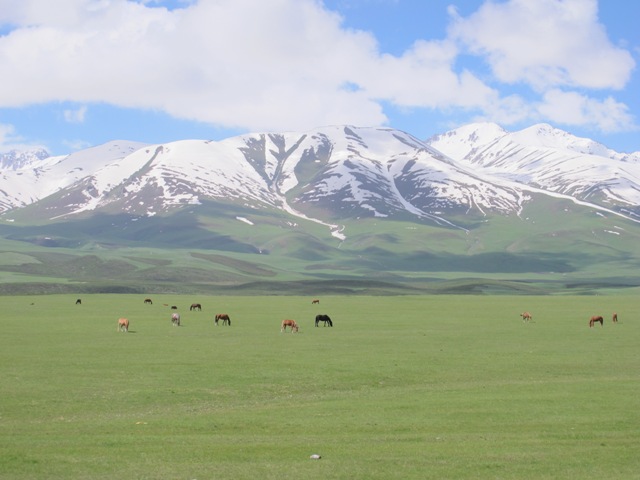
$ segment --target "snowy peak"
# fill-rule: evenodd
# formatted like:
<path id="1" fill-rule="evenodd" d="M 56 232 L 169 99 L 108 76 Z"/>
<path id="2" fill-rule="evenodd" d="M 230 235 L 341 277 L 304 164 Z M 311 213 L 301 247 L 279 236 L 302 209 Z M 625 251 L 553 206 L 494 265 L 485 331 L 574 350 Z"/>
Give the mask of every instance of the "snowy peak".
<path id="1" fill-rule="evenodd" d="M 39 148 L 32 150 L 25 151 L 11 150 L 4 153 L 0 153 L 0 169 L 5 170 L 15 170 L 24 168 L 29 165 L 39 162 L 49 157 L 49 153 L 44 149 Z"/>
<path id="2" fill-rule="evenodd" d="M 613 158 L 620 157 L 620 155 L 601 144 L 586 138 L 577 137 L 569 133 L 553 127 L 547 124 L 538 124 L 508 135 L 514 142 L 531 147 L 565 150 L 588 155 L 593 155 L 608 158 Z"/>

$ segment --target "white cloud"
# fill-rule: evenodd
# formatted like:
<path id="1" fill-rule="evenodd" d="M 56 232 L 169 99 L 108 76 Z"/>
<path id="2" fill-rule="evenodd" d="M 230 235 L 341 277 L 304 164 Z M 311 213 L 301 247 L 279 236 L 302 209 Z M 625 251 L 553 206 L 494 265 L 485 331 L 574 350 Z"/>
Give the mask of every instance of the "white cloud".
<path id="1" fill-rule="evenodd" d="M 84 123 L 87 111 L 87 106 L 82 106 L 75 110 L 67 109 L 63 111 L 63 116 L 66 122 L 73 123 Z"/>
<path id="2" fill-rule="evenodd" d="M 597 0 L 512 0 L 504 3 L 487 2 L 474 14 L 466 18 L 453 16 L 454 22 L 450 29 L 450 34 L 461 41 L 472 53 L 485 57 L 497 79 L 505 84 L 522 82 L 540 90 L 560 86 L 583 87 L 593 89 L 607 88 L 620 89 L 628 82 L 635 63 L 629 52 L 612 45 L 597 17 Z"/>
<path id="3" fill-rule="evenodd" d="M 612 46 L 598 21 L 595 0 L 513 0 L 501 3 L 489 2 L 468 18 L 453 15 L 449 39 L 418 40 L 401 57 L 381 53 L 372 33 L 345 29 L 339 16 L 327 10 L 319 0 L 205 0 L 175 3 L 182 8 L 161 8 L 163 1 L 87 0 L 0 0 L 0 25 L 14 25 L 9 34 L 0 37 L 0 69 L 3 73 L 0 108 L 67 100 L 83 104 L 102 102 L 124 107 L 160 110 L 177 117 L 248 130 L 299 130 L 330 124 L 380 125 L 388 122 L 382 106 L 386 102 L 402 108 L 465 109 L 507 124 L 532 116 L 561 114 L 549 102 L 557 88 L 621 88 L 628 79 L 634 62 L 628 52 Z M 602 112 L 591 120 L 605 126 L 612 123 L 604 112 L 618 112 L 616 126 L 624 119 L 623 104 L 591 101 L 584 93 L 583 111 Z M 483 76 L 459 64 L 462 53 L 488 60 L 494 78 Z M 512 92 L 502 96 L 496 87 L 498 83 L 530 85 L 535 97 L 529 100 Z M 82 121 L 87 110 L 64 113 L 68 121 Z M 565 118 L 581 120 L 578 114 Z"/>
<path id="4" fill-rule="evenodd" d="M 612 132 L 629 130 L 629 125 L 633 125 L 633 120 L 626 106 L 609 97 L 602 100 L 591 98 L 576 92 L 565 92 L 555 89 L 545 93 L 543 101 L 538 108 L 540 114 L 556 123 L 561 124 L 586 126 L 591 128 L 596 127 L 606 132 Z"/>

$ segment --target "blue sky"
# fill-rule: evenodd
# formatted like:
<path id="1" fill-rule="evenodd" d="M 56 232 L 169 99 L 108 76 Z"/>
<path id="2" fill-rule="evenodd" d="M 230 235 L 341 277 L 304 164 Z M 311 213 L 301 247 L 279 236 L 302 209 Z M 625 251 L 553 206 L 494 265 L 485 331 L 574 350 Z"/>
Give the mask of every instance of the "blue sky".
<path id="1" fill-rule="evenodd" d="M 471 122 L 492 121 L 511 131 L 546 122 L 573 134 L 594 139 L 619 152 L 640 151 L 640 34 L 637 26 L 640 2 L 624 0 L 97 0 L 0 0 L 0 152 L 41 146 L 58 155 L 119 139 L 156 143 L 185 139 L 221 139 L 242 133 L 264 131 L 304 131 L 327 125 L 385 126 L 397 128 L 424 139 Z"/>

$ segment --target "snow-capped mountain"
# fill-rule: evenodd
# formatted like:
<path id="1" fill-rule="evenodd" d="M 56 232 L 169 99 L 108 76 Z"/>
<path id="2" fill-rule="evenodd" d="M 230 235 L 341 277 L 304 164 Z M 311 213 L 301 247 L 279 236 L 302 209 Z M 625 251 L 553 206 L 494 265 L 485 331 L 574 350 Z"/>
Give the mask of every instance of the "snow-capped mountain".
<path id="1" fill-rule="evenodd" d="M 431 138 L 429 144 L 440 151 L 492 177 L 507 179 L 523 186 L 536 188 L 552 194 L 563 194 L 582 201 L 610 208 L 638 218 L 640 201 L 640 152 L 629 154 L 620 154 L 592 140 L 576 137 L 546 124 L 539 124 L 511 134 L 494 124 L 473 124 Z"/>
<path id="2" fill-rule="evenodd" d="M 587 139 L 580 139 L 544 124 L 510 134 L 495 124 L 474 124 L 422 141 L 406 133 L 389 128 L 325 127 L 309 132 L 266 133 L 248 134 L 220 141 L 189 140 L 153 145 L 130 142 L 113 142 L 66 156 L 44 158 L 40 155 L 15 159 L 0 156 L 0 210 L 6 218 L 16 209 L 28 206 L 50 220 L 86 212 L 122 212 L 150 216 L 168 212 L 178 207 L 211 201 L 231 202 L 255 209 L 279 209 L 291 214 L 331 225 L 340 219 L 367 216 L 385 218 L 399 215 L 450 226 L 459 215 L 518 214 L 533 193 L 567 197 L 634 218 L 640 218 L 640 153 L 621 155 Z"/>

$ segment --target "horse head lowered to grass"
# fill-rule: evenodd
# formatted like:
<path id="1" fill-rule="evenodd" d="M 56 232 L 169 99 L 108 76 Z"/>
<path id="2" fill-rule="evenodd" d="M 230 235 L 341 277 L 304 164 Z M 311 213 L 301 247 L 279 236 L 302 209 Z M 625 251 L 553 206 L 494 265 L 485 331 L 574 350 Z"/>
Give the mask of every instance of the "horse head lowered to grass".
<path id="1" fill-rule="evenodd" d="M 291 333 L 298 332 L 299 328 L 298 324 L 294 320 L 288 319 L 286 319 L 282 321 L 281 326 L 281 332 L 286 332 L 286 328 L 290 326 Z"/>
<path id="2" fill-rule="evenodd" d="M 600 323 L 602 327 L 603 325 L 603 317 L 601 316 L 592 316 L 590 320 L 589 321 L 589 326 L 590 328 L 594 326 L 596 322 L 597 323 Z"/>

